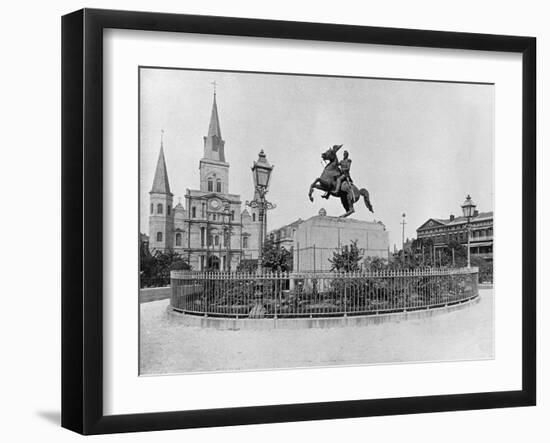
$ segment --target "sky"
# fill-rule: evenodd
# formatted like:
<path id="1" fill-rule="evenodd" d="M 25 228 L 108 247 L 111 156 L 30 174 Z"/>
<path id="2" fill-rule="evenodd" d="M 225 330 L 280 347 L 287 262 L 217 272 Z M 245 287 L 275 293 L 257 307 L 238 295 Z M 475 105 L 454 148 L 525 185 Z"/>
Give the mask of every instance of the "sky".
<path id="1" fill-rule="evenodd" d="M 470 193 L 480 212 L 493 211 L 494 173 L 494 85 L 362 78 L 309 76 L 149 68 L 141 68 L 140 73 L 140 230 L 148 233 L 148 200 L 160 147 L 161 130 L 164 130 L 164 149 L 170 183 L 175 205 L 188 189 L 199 189 L 199 161 L 203 154 L 203 138 L 207 133 L 212 106 L 214 80 L 217 84 L 217 101 L 222 137 L 225 141 L 225 156 L 230 165 L 229 192 L 241 195 L 242 204 L 253 197 L 252 165 L 262 148 L 274 169 L 267 198 L 278 206 L 269 212 L 267 221 L 269 230 L 285 225 L 299 218 L 307 219 L 325 208 L 328 215 L 342 215 L 344 211 L 338 199 L 323 200 L 318 190 L 312 204 L 307 197 L 310 184 L 322 173 L 321 153 L 335 144 L 343 144 L 352 160 L 351 174 L 355 185 L 368 189 L 375 214 L 370 213 L 360 200 L 355 206 L 354 219 L 383 222 L 389 232 L 391 248 L 401 245 L 402 213 L 406 214 L 405 237 L 416 238 L 416 229 L 430 218 L 448 218 L 450 214 L 459 215 L 466 195 Z"/>

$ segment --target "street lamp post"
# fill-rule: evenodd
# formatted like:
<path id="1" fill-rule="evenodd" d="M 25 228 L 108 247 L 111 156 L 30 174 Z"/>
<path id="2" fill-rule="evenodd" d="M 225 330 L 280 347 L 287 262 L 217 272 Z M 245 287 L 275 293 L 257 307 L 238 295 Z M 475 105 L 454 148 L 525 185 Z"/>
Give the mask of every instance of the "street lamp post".
<path id="1" fill-rule="evenodd" d="M 224 233 L 223 240 L 225 244 L 226 254 L 226 261 L 224 270 L 229 271 L 231 270 L 230 248 L 231 242 L 231 233 L 232 229 L 231 222 L 231 218 L 230 203 L 225 201 L 224 205 L 224 209 L 222 213 L 224 225 L 223 228 Z"/>
<path id="2" fill-rule="evenodd" d="M 254 162 L 252 168 L 255 191 L 254 199 L 251 201 L 246 201 L 246 205 L 254 209 L 258 209 L 259 225 L 258 254 L 258 271 L 260 272 L 262 268 L 263 256 L 263 242 L 265 234 L 264 229 L 267 210 L 275 209 L 276 205 L 271 203 L 266 200 L 265 195 L 267 194 L 272 170 L 273 170 L 274 166 L 270 165 L 263 150 L 261 150 L 259 154 L 258 160 Z"/>
<path id="3" fill-rule="evenodd" d="M 402 215 L 402 222 L 400 223 L 402 226 L 402 253 L 403 253 L 402 257 L 402 261 L 403 267 L 405 264 L 405 230 L 406 220 L 405 222 L 406 215 L 404 212 Z"/>
<path id="4" fill-rule="evenodd" d="M 474 215 L 476 206 L 472 200 L 470 195 L 467 195 L 466 199 L 464 203 L 461 207 L 462 208 L 464 217 L 466 217 L 467 221 L 466 227 L 467 233 L 467 267 L 469 268 L 471 267 L 470 254 L 470 227 L 471 219 Z"/>

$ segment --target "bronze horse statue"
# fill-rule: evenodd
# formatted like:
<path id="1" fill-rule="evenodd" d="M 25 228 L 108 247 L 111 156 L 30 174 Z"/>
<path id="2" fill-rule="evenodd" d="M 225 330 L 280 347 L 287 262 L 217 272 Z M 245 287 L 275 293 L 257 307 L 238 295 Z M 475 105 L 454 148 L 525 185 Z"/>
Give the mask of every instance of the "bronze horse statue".
<path id="1" fill-rule="evenodd" d="M 313 190 L 317 189 L 327 192 L 327 199 L 330 194 L 335 197 L 339 197 L 346 212 L 340 217 L 346 217 L 355 212 L 354 205 L 362 195 L 366 206 L 372 212 L 374 212 L 369 197 L 368 191 L 364 188 L 359 189 L 352 183 L 348 181 L 343 182 L 339 193 L 335 193 L 337 178 L 342 174 L 338 162 L 337 152 L 343 145 L 336 145 L 324 152 L 321 156 L 324 161 L 328 161 L 320 177 L 316 178 L 310 187 L 308 198 L 313 202 Z"/>

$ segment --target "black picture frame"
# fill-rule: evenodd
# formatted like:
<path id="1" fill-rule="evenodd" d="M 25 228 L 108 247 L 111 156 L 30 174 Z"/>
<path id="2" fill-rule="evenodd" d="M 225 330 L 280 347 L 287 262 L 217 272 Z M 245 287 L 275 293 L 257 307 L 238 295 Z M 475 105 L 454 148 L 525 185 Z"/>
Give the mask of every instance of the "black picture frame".
<path id="1" fill-rule="evenodd" d="M 536 38 L 526 37 L 416 30 L 189 15 L 84 9 L 64 16 L 62 22 L 62 426 L 83 434 L 96 434 L 343 418 L 525 406 L 535 405 L 536 401 Z M 522 112 L 522 223 L 522 389 L 517 391 L 485 392 L 463 394 L 263 406 L 105 416 L 103 410 L 103 301 L 102 297 L 103 235 L 103 144 L 103 31 L 108 28 L 324 41 L 507 52 L 522 54 L 523 83 Z"/>

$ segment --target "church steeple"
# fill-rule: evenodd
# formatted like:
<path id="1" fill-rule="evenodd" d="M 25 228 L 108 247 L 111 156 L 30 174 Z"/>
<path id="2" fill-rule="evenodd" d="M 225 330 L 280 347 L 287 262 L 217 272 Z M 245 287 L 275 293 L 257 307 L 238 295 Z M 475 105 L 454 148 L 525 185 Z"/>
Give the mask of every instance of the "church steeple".
<path id="1" fill-rule="evenodd" d="M 152 187 L 150 193 L 171 194 L 167 170 L 164 153 L 163 146 L 163 130 L 161 136 L 161 143 L 159 155 Z"/>
<path id="2" fill-rule="evenodd" d="M 163 146 L 163 136 L 164 130 L 161 133 L 161 142 L 159 155 L 152 187 L 150 193 L 149 224 L 149 245 L 151 250 L 156 250 L 167 251 L 173 249 L 174 223 L 174 213 L 172 209 L 173 195 L 170 190 Z"/>
<path id="3" fill-rule="evenodd" d="M 212 109 L 209 127 L 208 134 L 208 136 L 217 136 L 220 140 L 221 138 L 221 132 L 217 107 L 216 97 L 216 93 L 214 92 L 213 104 Z"/>
<path id="4" fill-rule="evenodd" d="M 219 120 L 216 97 L 216 92 L 214 88 L 213 103 L 208 131 L 208 135 L 204 137 L 204 158 L 210 160 L 225 162 L 224 146 L 225 142 L 222 138 Z"/>
<path id="5" fill-rule="evenodd" d="M 225 141 L 222 139 L 218 113 L 216 92 L 215 87 L 217 83 L 213 82 L 214 88 L 213 101 L 211 115 L 208 130 L 208 135 L 204 137 L 204 155 L 199 164 L 200 174 L 200 190 L 208 193 L 212 192 L 224 194 L 229 193 L 229 164 L 226 162 L 224 150 Z"/>

